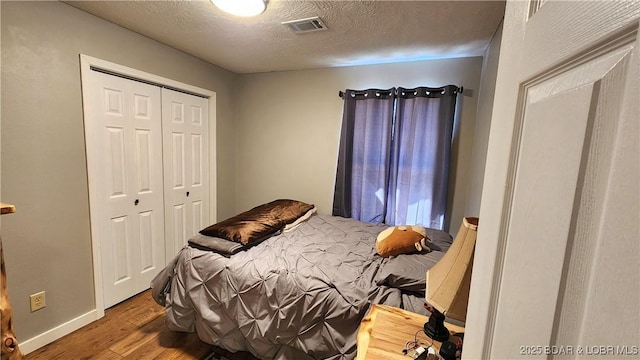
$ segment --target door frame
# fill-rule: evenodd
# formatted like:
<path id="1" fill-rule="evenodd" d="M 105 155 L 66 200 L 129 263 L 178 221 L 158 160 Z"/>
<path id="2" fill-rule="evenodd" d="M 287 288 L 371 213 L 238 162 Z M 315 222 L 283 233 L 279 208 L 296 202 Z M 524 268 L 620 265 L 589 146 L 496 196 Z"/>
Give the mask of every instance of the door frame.
<path id="1" fill-rule="evenodd" d="M 86 141 L 95 136 L 86 125 L 87 121 L 92 117 L 93 105 L 89 93 L 94 86 L 93 73 L 97 70 L 126 78 L 180 91 L 208 98 L 208 118 L 209 124 L 208 136 L 209 145 L 208 149 L 209 161 L 209 219 L 211 223 L 217 218 L 216 209 L 216 114 L 216 96 L 215 92 L 149 73 L 86 55 L 80 53 L 80 62 L 84 127 L 85 131 L 85 147 L 87 162 L 86 166 L 89 185 L 95 181 L 92 168 L 98 164 L 92 164 L 90 159 L 96 158 L 92 148 L 86 146 Z M 98 203 L 99 195 L 96 188 L 89 186 L 90 221 L 93 265 L 96 315 L 97 319 L 104 316 L 104 310 L 101 249 L 101 241 L 99 231 L 100 209 L 94 204 Z"/>

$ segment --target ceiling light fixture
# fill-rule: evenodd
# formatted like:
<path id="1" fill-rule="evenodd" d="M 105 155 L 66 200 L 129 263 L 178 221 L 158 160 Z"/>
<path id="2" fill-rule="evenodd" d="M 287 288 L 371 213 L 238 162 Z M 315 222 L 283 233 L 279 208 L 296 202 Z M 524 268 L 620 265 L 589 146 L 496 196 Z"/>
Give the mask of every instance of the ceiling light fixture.
<path id="1" fill-rule="evenodd" d="M 268 0 L 212 0 L 210 1 L 220 9 L 230 14 L 238 16 L 245 17 L 257 16 L 265 11 Z"/>

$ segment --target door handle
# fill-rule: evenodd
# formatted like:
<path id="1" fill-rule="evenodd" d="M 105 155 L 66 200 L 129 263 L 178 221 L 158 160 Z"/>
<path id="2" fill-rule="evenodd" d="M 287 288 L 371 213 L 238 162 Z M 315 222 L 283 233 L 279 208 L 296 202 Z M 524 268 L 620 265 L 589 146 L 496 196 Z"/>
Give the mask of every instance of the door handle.
<path id="1" fill-rule="evenodd" d="M 187 198 L 188 196 L 189 198 L 190 193 L 188 190 L 186 193 Z"/>
<path id="2" fill-rule="evenodd" d="M 134 205 L 137 206 L 139 203 L 139 199 L 137 199 L 134 201 Z"/>

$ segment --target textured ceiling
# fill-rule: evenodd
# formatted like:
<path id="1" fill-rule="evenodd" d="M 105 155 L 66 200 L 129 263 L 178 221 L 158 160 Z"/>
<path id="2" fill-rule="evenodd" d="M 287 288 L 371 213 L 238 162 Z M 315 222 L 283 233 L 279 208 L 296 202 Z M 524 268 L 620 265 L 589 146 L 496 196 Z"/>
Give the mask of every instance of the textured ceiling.
<path id="1" fill-rule="evenodd" d="M 254 18 L 241 18 L 225 14 L 207 0 L 199 1 L 66 1 L 70 5 L 236 73 L 249 73 L 356 65 L 479 55 L 483 54 L 504 13 L 505 1 L 306 1 L 270 0 L 266 12 Z M 319 16 L 330 30 L 295 35 L 281 22 Z"/>

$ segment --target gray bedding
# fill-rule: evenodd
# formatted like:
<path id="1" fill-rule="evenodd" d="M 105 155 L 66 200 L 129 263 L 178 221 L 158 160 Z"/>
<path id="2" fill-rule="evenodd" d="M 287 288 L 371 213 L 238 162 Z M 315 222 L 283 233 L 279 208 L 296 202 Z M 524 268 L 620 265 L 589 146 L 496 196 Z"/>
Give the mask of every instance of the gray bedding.
<path id="1" fill-rule="evenodd" d="M 185 246 L 168 266 L 158 274 L 151 284 L 155 301 L 166 306 L 168 328 L 175 331 L 196 332 L 202 341 L 233 351 L 249 351 L 260 359 L 354 359 L 356 354 L 356 335 L 360 322 L 372 303 L 381 303 L 423 313 L 425 271 L 438 261 L 450 245 L 451 237 L 446 233 L 436 230 L 429 230 L 433 252 L 426 254 L 415 254 L 384 258 L 375 253 L 375 238 L 387 226 L 367 224 L 346 218 L 316 215 L 294 230 L 271 238 L 247 250 L 228 256 Z"/>

